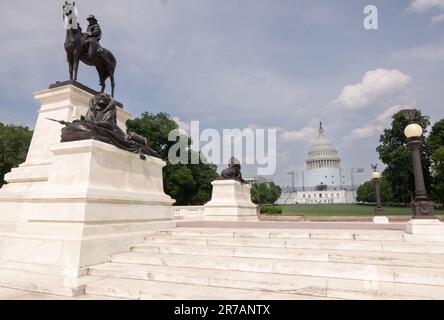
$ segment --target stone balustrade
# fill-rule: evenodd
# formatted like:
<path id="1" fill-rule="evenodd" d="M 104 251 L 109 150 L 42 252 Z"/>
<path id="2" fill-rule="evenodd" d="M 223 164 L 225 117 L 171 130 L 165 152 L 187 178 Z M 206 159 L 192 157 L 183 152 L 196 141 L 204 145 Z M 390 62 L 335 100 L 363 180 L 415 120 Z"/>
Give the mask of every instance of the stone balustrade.
<path id="1" fill-rule="evenodd" d="M 204 217 L 204 206 L 173 206 L 172 209 L 173 214 L 174 218 L 179 220 L 188 219 L 203 219 Z"/>

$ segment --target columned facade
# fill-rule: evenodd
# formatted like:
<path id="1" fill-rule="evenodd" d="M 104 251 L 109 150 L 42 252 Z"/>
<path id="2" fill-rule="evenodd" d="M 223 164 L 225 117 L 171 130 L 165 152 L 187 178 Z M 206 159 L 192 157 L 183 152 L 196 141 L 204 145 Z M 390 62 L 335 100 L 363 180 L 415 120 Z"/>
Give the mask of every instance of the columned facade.
<path id="1" fill-rule="evenodd" d="M 306 162 L 306 168 L 302 174 L 303 185 L 298 187 L 296 192 L 283 194 L 278 203 L 285 204 L 329 204 L 352 203 L 356 202 L 356 195 L 349 177 L 345 171 L 341 166 L 341 160 L 337 150 L 332 143 L 326 136 L 322 123 L 321 122 L 317 136 L 312 142 Z"/>

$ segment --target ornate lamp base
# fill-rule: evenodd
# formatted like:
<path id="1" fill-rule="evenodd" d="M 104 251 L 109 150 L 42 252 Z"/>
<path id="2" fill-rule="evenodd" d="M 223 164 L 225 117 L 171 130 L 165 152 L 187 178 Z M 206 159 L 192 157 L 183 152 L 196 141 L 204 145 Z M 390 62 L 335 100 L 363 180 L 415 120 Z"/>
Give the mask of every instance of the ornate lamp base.
<path id="1" fill-rule="evenodd" d="M 384 209 L 382 207 L 379 207 L 375 208 L 374 212 L 375 214 L 375 216 L 384 216 Z"/>
<path id="2" fill-rule="evenodd" d="M 437 217 L 433 215 L 433 205 L 428 201 L 416 201 L 412 203 L 412 207 L 414 214 L 413 219 L 419 219 L 434 220 L 438 220 L 438 218 Z"/>

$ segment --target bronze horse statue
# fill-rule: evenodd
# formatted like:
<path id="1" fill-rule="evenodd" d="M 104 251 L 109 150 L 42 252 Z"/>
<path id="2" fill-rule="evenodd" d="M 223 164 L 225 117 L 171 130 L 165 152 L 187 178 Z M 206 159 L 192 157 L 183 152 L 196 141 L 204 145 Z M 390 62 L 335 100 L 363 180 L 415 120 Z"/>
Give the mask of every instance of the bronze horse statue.
<path id="1" fill-rule="evenodd" d="M 88 45 L 84 35 L 80 26 L 76 21 L 75 2 L 71 4 L 66 1 L 63 7 L 63 17 L 66 29 L 66 38 L 64 46 L 67 56 L 67 60 L 69 64 L 69 70 L 70 80 L 76 81 L 80 61 L 89 66 L 95 66 L 99 76 L 101 88 L 101 93 L 104 93 L 106 85 L 106 80 L 110 77 L 111 87 L 111 96 L 114 96 L 115 84 L 114 75 L 116 67 L 116 60 L 113 54 L 109 50 L 102 48 L 101 52 L 96 52 L 91 58 L 88 53 Z"/>

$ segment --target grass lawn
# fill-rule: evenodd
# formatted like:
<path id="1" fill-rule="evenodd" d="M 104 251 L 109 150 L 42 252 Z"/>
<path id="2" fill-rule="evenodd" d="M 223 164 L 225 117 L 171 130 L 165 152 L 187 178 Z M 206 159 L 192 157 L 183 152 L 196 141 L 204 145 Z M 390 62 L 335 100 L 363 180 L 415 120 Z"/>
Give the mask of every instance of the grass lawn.
<path id="1" fill-rule="evenodd" d="M 351 205 L 341 204 L 337 205 L 284 205 L 280 206 L 283 210 L 282 215 L 286 215 L 291 216 L 291 215 L 308 216 L 374 216 L 374 208 L 370 206 Z M 385 214 L 389 216 L 396 215 L 412 215 L 412 210 L 409 208 L 384 208 Z M 437 210 L 433 213 L 436 215 L 444 215 L 444 210 Z"/>

